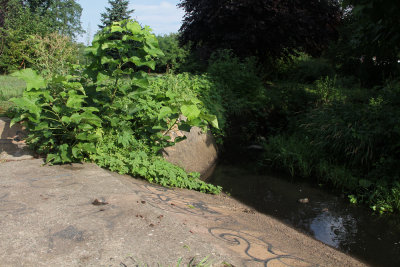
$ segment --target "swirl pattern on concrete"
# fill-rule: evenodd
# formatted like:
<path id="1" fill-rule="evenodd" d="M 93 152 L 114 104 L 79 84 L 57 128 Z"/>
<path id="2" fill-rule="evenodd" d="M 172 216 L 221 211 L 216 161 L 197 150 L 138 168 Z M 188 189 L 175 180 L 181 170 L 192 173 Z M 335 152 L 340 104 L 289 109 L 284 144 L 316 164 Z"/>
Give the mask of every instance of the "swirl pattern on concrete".
<path id="1" fill-rule="evenodd" d="M 299 258 L 273 248 L 273 245 L 263 240 L 248 233 L 238 231 L 230 229 L 216 227 L 209 229 L 209 233 L 213 236 L 227 243 L 230 248 L 243 258 L 243 266 L 254 265 L 254 263 L 259 263 L 266 267 L 275 266 L 307 267 L 316 266 Z"/>
<path id="2" fill-rule="evenodd" d="M 134 192 L 139 195 L 151 205 L 154 207 L 167 211 L 177 213 L 196 216 L 200 216 L 203 218 L 210 218 L 219 219 L 225 216 L 215 209 L 211 207 L 202 201 L 189 198 L 180 195 L 177 191 L 170 189 L 154 185 L 144 185 L 141 187 L 145 190 L 138 190 Z"/>

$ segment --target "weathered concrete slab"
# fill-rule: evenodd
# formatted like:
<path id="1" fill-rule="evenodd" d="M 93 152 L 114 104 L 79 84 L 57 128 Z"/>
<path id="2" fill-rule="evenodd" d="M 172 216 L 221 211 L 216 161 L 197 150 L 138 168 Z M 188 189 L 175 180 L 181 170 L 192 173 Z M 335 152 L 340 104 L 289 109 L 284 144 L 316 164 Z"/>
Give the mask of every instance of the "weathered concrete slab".
<path id="1" fill-rule="evenodd" d="M 146 266 L 175 266 L 179 259 L 183 257 L 183 263 L 187 263 L 195 256 L 199 261 L 208 255 L 214 262 L 214 266 L 223 266 L 222 261 L 239 266 L 364 266 L 360 262 L 302 234 L 271 218 L 255 211 L 224 195 L 214 196 L 186 190 L 171 190 L 149 184 L 143 181 L 105 171 L 93 164 L 77 164 L 61 166 L 43 166 L 41 160 L 30 161 L 0 163 L 0 266 Z"/>
<path id="2" fill-rule="evenodd" d="M 11 127 L 10 124 L 11 119 L 4 117 L 0 117 L 0 161 L 6 161 L 23 160 L 32 159 L 33 157 L 27 146 L 23 140 L 24 133 L 23 128 L 20 124 L 16 124 Z"/>

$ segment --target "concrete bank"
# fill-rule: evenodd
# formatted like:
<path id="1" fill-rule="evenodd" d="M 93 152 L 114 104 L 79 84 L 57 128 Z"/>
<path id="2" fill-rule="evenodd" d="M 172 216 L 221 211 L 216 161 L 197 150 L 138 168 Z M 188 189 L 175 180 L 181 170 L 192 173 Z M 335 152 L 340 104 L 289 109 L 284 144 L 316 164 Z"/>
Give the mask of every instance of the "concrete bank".
<path id="1" fill-rule="evenodd" d="M 187 190 L 163 188 L 140 180 L 106 171 L 93 164 L 78 164 L 59 166 L 43 166 L 43 161 L 36 159 L 0 163 L 0 266 L 146 266 L 175 266 L 181 257 L 184 264 L 193 260 L 198 262 L 208 256 L 215 266 L 230 266 L 223 263 L 228 263 L 234 266 L 364 266 L 364 264 L 319 242 L 295 230 L 268 216 L 260 214 L 225 195 L 213 196 Z"/>

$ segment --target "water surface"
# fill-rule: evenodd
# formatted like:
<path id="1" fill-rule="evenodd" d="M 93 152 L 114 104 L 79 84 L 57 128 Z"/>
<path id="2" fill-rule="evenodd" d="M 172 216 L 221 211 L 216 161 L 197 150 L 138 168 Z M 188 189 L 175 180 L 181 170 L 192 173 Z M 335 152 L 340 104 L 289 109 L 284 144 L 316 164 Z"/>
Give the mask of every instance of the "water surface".
<path id="1" fill-rule="evenodd" d="M 295 182 L 283 177 L 279 178 L 275 176 L 254 174 L 248 167 L 227 165 L 218 165 L 209 182 L 221 186 L 235 198 L 251 206 L 260 212 L 270 215 L 299 230 L 329 245 L 355 257 L 373 266 L 400 266 L 400 216 L 385 216 L 373 215 L 370 209 L 352 204 L 343 196 L 332 194 L 322 188 L 314 187 L 307 183 Z M 297 200 L 308 198 L 310 203 L 302 204 Z"/>

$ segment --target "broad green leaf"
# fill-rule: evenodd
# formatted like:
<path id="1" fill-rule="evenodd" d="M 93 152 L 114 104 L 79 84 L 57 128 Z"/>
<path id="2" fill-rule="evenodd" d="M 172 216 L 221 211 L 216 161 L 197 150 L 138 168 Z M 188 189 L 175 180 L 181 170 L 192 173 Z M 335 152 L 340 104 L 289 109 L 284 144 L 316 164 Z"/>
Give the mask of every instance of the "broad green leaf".
<path id="1" fill-rule="evenodd" d="M 46 158 L 46 163 L 57 163 L 61 161 L 59 159 L 61 158 L 57 155 L 52 153 L 49 153 Z"/>
<path id="2" fill-rule="evenodd" d="M 122 27 L 121 27 L 117 25 L 112 25 L 111 28 L 111 32 L 122 32 L 123 31 Z"/>
<path id="3" fill-rule="evenodd" d="M 41 108 L 33 101 L 32 100 L 25 97 L 22 97 L 18 98 L 13 98 L 9 100 L 14 103 L 20 108 L 24 110 L 28 110 L 30 113 L 34 114 L 38 117 L 40 116 Z"/>
<path id="4" fill-rule="evenodd" d="M 133 34 L 137 34 L 141 33 L 142 28 L 138 22 L 128 22 L 126 25 L 127 30 L 128 30 Z"/>
<path id="5" fill-rule="evenodd" d="M 76 135 L 76 139 L 80 140 L 84 140 L 84 141 L 88 140 L 88 134 L 85 132 L 81 133 L 80 133 Z"/>
<path id="6" fill-rule="evenodd" d="M 192 120 L 196 118 L 200 115 L 200 111 L 197 107 L 196 105 L 183 105 L 181 108 L 181 110 L 182 114 L 190 120 Z"/>
<path id="7" fill-rule="evenodd" d="M 18 116 L 20 117 L 15 117 L 11 120 L 10 124 L 10 128 L 11 127 L 22 120 L 23 120 L 22 116 Z"/>
<path id="8" fill-rule="evenodd" d="M 196 118 L 189 120 L 188 123 L 192 126 L 196 126 L 200 127 L 204 125 L 203 124 L 202 122 L 203 122 L 200 118 L 196 117 Z"/>
<path id="9" fill-rule="evenodd" d="M 217 129 L 219 129 L 219 125 L 217 117 L 215 117 L 215 119 L 211 121 L 210 122 L 213 127 Z"/>
<path id="10" fill-rule="evenodd" d="M 99 46 L 97 45 L 95 46 L 87 47 L 85 50 L 85 54 L 88 55 L 92 54 L 93 55 L 97 55 Z"/>
<path id="11" fill-rule="evenodd" d="M 40 131 L 47 130 L 49 127 L 48 123 L 45 121 L 42 122 L 35 126 L 33 130 L 36 131 Z"/>
<path id="12" fill-rule="evenodd" d="M 214 128 L 219 129 L 219 126 L 217 117 L 214 115 L 211 116 L 213 117 L 209 120 L 208 121 Z"/>
<path id="13" fill-rule="evenodd" d="M 92 153 L 96 153 L 97 151 L 95 146 L 94 143 L 80 143 L 79 146 L 81 149 L 82 150 L 86 152 Z"/>
<path id="14" fill-rule="evenodd" d="M 110 77 L 106 74 L 102 72 L 98 72 L 97 76 L 97 80 L 96 84 L 100 84 L 105 81 L 110 79 Z"/>
<path id="15" fill-rule="evenodd" d="M 80 151 L 81 151 L 80 148 L 79 148 L 76 146 L 75 145 L 72 149 L 72 154 L 74 158 L 79 158 L 80 154 L 81 154 Z"/>
<path id="16" fill-rule="evenodd" d="M 66 104 L 67 108 L 68 107 L 77 109 L 81 107 L 84 100 L 85 96 L 81 95 L 77 95 L 75 91 L 71 91 L 67 94 L 69 94 L 69 97 Z"/>
<path id="17" fill-rule="evenodd" d="M 75 113 L 71 115 L 70 120 L 71 122 L 76 123 L 80 123 L 80 122 L 82 118 L 82 117 L 79 113 Z"/>
<path id="18" fill-rule="evenodd" d="M 171 114 L 172 112 L 171 108 L 167 107 L 162 107 L 158 115 L 158 120 L 160 120 Z"/>
<path id="19" fill-rule="evenodd" d="M 143 88 L 147 88 L 149 86 L 149 82 L 147 78 L 133 78 L 132 81 L 132 85 L 133 85 Z"/>
<path id="20" fill-rule="evenodd" d="M 40 89 L 41 88 L 46 87 L 46 82 L 43 77 L 39 75 L 33 70 L 29 68 L 28 69 L 24 69 L 13 73 L 11 76 L 16 77 L 23 79 L 26 83 L 27 88 L 27 92 L 34 88 L 36 89 Z"/>
<path id="21" fill-rule="evenodd" d="M 78 127 L 80 129 L 84 131 L 89 131 L 93 129 L 93 126 L 89 125 L 91 124 L 84 123 L 83 124 L 79 124 Z"/>
<path id="22" fill-rule="evenodd" d="M 219 129 L 219 126 L 217 117 L 214 115 L 207 114 L 207 115 L 202 114 L 201 113 L 200 118 L 205 120 L 210 123 L 213 127 Z"/>
<path id="23" fill-rule="evenodd" d="M 104 56 L 101 59 L 101 64 L 109 64 L 111 63 L 118 64 L 118 60 L 113 59 L 112 57 Z"/>
<path id="24" fill-rule="evenodd" d="M 194 104 L 201 104 L 201 101 L 196 97 L 192 97 L 190 100 L 191 103 Z"/>
<path id="25" fill-rule="evenodd" d="M 67 163 L 72 161 L 69 154 L 69 145 L 67 144 L 63 144 L 58 147 L 59 148 L 61 161 L 63 163 Z"/>
<path id="26" fill-rule="evenodd" d="M 64 116 L 62 116 L 61 121 L 64 123 L 69 124 L 71 121 L 70 117 Z"/>

